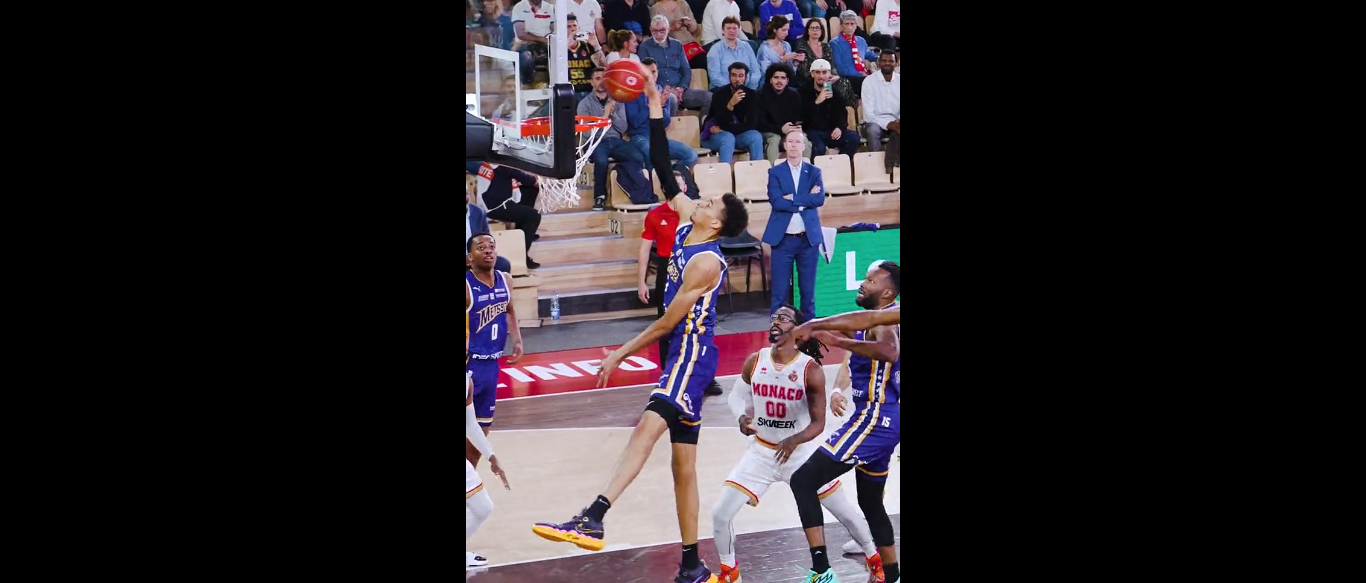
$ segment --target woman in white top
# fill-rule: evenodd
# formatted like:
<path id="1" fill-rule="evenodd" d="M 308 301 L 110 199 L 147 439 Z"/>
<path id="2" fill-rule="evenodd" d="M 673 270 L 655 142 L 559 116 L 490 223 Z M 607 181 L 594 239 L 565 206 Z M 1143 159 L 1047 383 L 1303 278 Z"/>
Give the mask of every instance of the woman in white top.
<path id="1" fill-rule="evenodd" d="M 901 14 L 900 5 L 900 0 L 877 0 L 873 24 L 871 29 L 870 44 L 885 49 L 896 49 L 899 53 L 899 38 Z"/>
<path id="2" fill-rule="evenodd" d="M 787 66 L 795 78 L 796 67 L 806 56 L 802 53 L 792 51 L 790 45 L 786 40 L 790 27 L 790 23 L 785 15 L 774 15 L 767 25 L 766 32 L 767 39 L 763 41 L 757 54 L 761 72 L 766 72 L 771 64 L 781 63 Z"/>
<path id="3" fill-rule="evenodd" d="M 609 33 L 610 41 L 609 46 L 612 52 L 608 53 L 606 59 L 606 64 L 610 66 L 614 62 L 625 59 L 640 63 L 640 58 L 635 54 L 638 48 L 639 41 L 634 33 L 629 30 L 619 30 Z"/>

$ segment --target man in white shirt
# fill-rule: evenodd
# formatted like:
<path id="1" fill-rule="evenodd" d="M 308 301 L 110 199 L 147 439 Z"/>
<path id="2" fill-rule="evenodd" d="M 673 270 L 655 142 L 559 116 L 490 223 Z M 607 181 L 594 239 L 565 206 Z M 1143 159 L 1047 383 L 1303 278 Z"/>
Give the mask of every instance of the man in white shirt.
<path id="1" fill-rule="evenodd" d="M 700 41 L 704 46 L 714 41 L 721 39 L 724 31 L 723 20 L 728 16 L 734 16 L 738 21 L 740 17 L 740 9 L 735 0 L 710 0 L 704 11 L 702 22 L 702 29 Z M 737 37 L 741 41 L 749 40 L 742 30 Z M 755 74 L 760 74 L 756 70 Z"/>
<path id="2" fill-rule="evenodd" d="M 602 19 L 602 8 L 597 0 L 568 0 L 566 9 L 568 13 L 576 15 L 581 30 L 594 33 L 600 43 L 607 38 L 605 32 Z"/>
<path id="3" fill-rule="evenodd" d="M 895 73 L 896 63 L 896 53 L 884 49 L 878 60 L 879 74 L 870 75 L 864 81 L 861 94 L 864 120 L 862 130 L 870 151 L 883 151 L 882 140 L 889 132 L 899 134 L 900 128 L 899 122 L 901 106 L 899 73 Z"/>
<path id="4" fill-rule="evenodd" d="M 543 0 L 523 0 L 515 5 L 512 10 L 512 21 L 517 41 L 514 48 L 521 53 L 521 79 L 523 83 L 530 83 L 533 77 L 535 64 L 539 61 L 546 61 L 548 54 L 548 37 L 552 30 L 554 19 L 552 4 Z"/>

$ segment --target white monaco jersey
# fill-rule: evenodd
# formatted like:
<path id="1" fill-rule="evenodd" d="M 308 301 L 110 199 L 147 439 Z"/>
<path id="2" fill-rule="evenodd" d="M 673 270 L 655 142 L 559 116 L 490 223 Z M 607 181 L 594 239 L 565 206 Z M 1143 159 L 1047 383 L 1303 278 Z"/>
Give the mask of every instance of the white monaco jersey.
<path id="1" fill-rule="evenodd" d="M 808 365 L 813 360 L 810 356 L 799 352 L 797 357 L 790 363 L 775 364 L 771 357 L 771 348 L 760 349 L 751 378 L 754 409 L 753 427 L 759 440 L 773 446 L 807 427 L 811 422 L 806 393 L 805 373 Z"/>

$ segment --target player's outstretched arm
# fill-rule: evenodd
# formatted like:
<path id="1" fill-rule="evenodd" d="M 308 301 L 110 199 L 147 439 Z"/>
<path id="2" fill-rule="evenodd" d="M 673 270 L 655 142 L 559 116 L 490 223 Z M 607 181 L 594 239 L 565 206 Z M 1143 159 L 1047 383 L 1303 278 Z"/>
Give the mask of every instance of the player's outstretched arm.
<path id="1" fill-rule="evenodd" d="M 677 182 L 673 177 L 668 156 L 668 141 L 663 121 L 664 116 L 663 103 L 664 97 L 654 85 L 647 82 L 644 92 L 649 99 L 649 116 L 651 161 L 660 180 L 660 185 L 671 208 L 679 213 L 680 219 L 685 221 L 690 218 L 696 204 L 678 187 Z"/>
<path id="2" fill-rule="evenodd" d="M 774 458 L 780 463 L 786 462 L 792 451 L 799 445 L 817 438 L 824 432 L 826 413 L 826 380 L 823 367 L 814 361 L 807 363 L 806 378 L 806 396 L 810 417 L 810 422 L 807 427 L 795 434 L 781 441 Z"/>
<path id="3" fill-rule="evenodd" d="M 693 308 L 698 300 L 720 281 L 722 264 L 718 261 L 691 261 L 685 267 L 680 288 L 667 308 L 663 317 L 653 323 L 625 345 L 609 354 L 603 361 L 599 374 L 599 387 L 606 386 L 607 379 L 624 358 L 655 342 L 674 329 Z"/>
<path id="4" fill-rule="evenodd" d="M 899 325 L 885 325 L 872 328 L 866 336 L 867 340 L 861 341 L 841 337 L 826 333 L 820 333 L 818 338 L 828 345 L 835 346 L 856 354 L 884 362 L 895 362 L 900 356 L 899 341 Z"/>
<path id="5" fill-rule="evenodd" d="M 799 342 L 804 341 L 817 331 L 830 331 L 853 332 L 870 329 L 879 326 L 900 325 L 899 311 L 900 307 L 887 310 L 866 310 L 846 313 L 813 320 L 803 324 L 793 330 L 794 338 Z"/>

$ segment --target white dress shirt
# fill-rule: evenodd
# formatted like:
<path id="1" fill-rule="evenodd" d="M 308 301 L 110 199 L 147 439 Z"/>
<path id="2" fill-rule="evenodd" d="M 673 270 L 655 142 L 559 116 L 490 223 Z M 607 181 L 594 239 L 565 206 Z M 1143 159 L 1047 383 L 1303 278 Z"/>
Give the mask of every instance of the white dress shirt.
<path id="1" fill-rule="evenodd" d="M 786 231 L 787 234 L 796 234 L 805 232 L 805 225 L 799 213 L 793 213 Z M 791 173 L 794 186 L 794 199 L 796 189 L 800 187 L 800 176 L 803 164 L 799 162 L 794 167 L 789 160 L 786 163 Z M 798 206 L 799 212 L 805 208 Z"/>
<path id="2" fill-rule="evenodd" d="M 885 81 L 882 72 L 878 70 L 864 79 L 862 90 L 862 102 L 865 123 L 873 123 L 885 130 L 890 122 L 899 120 L 901 107 L 899 73 L 894 72 L 890 81 Z"/>

